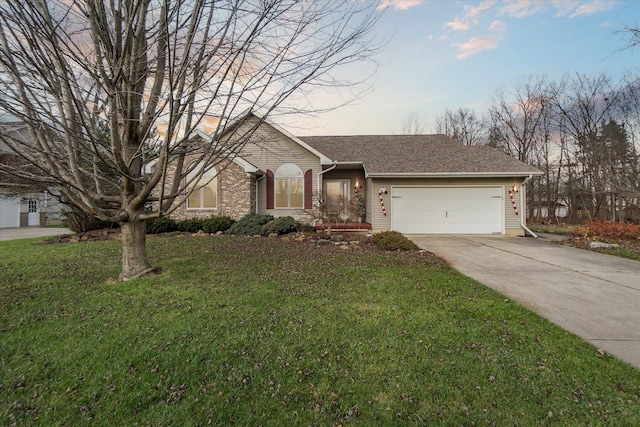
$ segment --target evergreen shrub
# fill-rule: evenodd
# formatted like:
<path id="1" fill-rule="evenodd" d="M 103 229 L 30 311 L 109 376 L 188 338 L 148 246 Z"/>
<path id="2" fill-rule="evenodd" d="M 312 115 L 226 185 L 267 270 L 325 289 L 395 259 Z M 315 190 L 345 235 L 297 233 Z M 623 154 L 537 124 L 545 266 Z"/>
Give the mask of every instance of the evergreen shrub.
<path id="1" fill-rule="evenodd" d="M 382 250 L 403 251 L 415 250 L 419 249 L 417 245 L 400 233 L 395 231 L 384 231 L 373 235 L 372 239 L 372 243 Z"/>
<path id="2" fill-rule="evenodd" d="M 289 216 L 282 217 L 276 218 L 270 221 L 263 225 L 261 233 L 263 236 L 267 236 L 271 234 L 276 234 L 280 235 L 295 232 L 299 229 L 294 218 Z"/>
<path id="3" fill-rule="evenodd" d="M 146 229 L 148 234 L 155 234 L 172 232 L 177 230 L 177 225 L 176 221 L 170 218 L 166 217 L 159 217 L 147 221 Z"/>
<path id="4" fill-rule="evenodd" d="M 216 233 L 220 231 L 226 231 L 233 225 L 235 221 L 231 217 L 227 216 L 213 216 L 213 217 L 206 219 L 202 221 L 202 230 L 207 233 Z"/>
<path id="5" fill-rule="evenodd" d="M 262 235 L 262 226 L 275 218 L 271 215 L 264 215 L 252 213 L 246 215 L 232 225 L 226 232 L 230 234 L 241 235 Z"/>

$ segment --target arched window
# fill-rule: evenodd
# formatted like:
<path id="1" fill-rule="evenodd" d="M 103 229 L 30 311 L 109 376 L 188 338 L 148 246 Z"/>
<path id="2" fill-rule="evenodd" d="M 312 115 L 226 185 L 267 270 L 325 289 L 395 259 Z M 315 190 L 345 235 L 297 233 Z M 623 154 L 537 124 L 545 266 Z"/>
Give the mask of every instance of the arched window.
<path id="1" fill-rule="evenodd" d="M 215 168 L 212 168 L 204 173 L 198 181 L 197 178 L 198 172 L 202 169 L 199 165 L 189 176 L 188 180 L 197 179 L 189 184 L 188 190 L 190 194 L 187 200 L 187 209 L 213 209 L 217 207 L 217 172 Z"/>
<path id="2" fill-rule="evenodd" d="M 290 163 L 285 163 L 278 168 L 275 173 L 275 208 L 303 208 L 303 172 L 297 165 Z"/>

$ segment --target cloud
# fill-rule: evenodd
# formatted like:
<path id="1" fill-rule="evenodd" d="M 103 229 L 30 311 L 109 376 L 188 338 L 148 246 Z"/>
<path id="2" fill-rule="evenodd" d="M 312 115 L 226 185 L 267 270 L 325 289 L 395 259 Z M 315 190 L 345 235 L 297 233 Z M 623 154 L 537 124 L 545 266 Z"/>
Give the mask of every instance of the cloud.
<path id="1" fill-rule="evenodd" d="M 473 37 L 464 43 L 455 44 L 458 49 L 458 54 L 455 56 L 459 59 L 463 59 L 482 51 L 496 48 L 506 29 L 506 23 L 501 20 L 495 20 L 489 25 L 489 29 L 492 35 L 477 37 Z"/>
<path id="2" fill-rule="evenodd" d="M 490 24 L 489 29 L 490 31 L 503 33 L 505 31 L 506 27 L 506 23 L 503 21 L 499 20 L 495 20 Z"/>
<path id="3" fill-rule="evenodd" d="M 550 1 L 532 0 L 512 0 L 514 1 L 503 2 L 499 10 L 500 14 L 515 18 L 522 18 L 540 13 L 544 13 L 550 9 L 555 10 L 558 17 L 567 15 L 571 18 L 578 16 L 591 14 L 611 9 L 614 2 L 613 0 L 554 0 Z"/>
<path id="4" fill-rule="evenodd" d="M 608 10 L 613 7 L 613 1 L 594 0 L 589 2 L 584 3 L 577 7 L 576 10 L 568 17 L 572 18 L 583 15 L 588 15 Z"/>
<path id="5" fill-rule="evenodd" d="M 400 10 L 407 10 L 412 7 L 419 6 L 422 2 L 422 0 L 382 0 L 377 7 L 377 9 L 384 9 L 390 7 Z"/>
<path id="6" fill-rule="evenodd" d="M 510 17 L 521 18 L 535 14 L 545 9 L 548 4 L 543 1 L 523 0 L 518 0 L 505 3 L 500 9 L 500 13 L 506 15 Z M 565 0 L 562 2 L 566 4 L 569 3 Z"/>
<path id="7" fill-rule="evenodd" d="M 475 37 L 471 38 L 468 42 L 455 45 L 459 48 L 459 53 L 455 56 L 459 59 L 463 59 L 467 57 L 488 49 L 492 49 L 497 48 L 498 42 L 501 37 L 497 36 L 486 36 L 482 37 Z"/>
<path id="8" fill-rule="evenodd" d="M 455 44 L 458 49 L 457 58 L 462 59 L 488 49 L 495 49 L 505 33 L 506 29 L 506 22 L 498 17 L 519 19 L 538 14 L 555 12 L 558 17 L 562 16 L 573 18 L 578 16 L 592 14 L 608 10 L 613 7 L 614 0 L 515 0 L 507 1 L 485 0 L 478 4 L 465 5 L 462 14 L 445 23 L 445 27 L 455 31 L 466 31 L 483 22 L 493 19 L 488 28 L 490 35 L 472 37 L 467 42 Z"/>
<path id="9" fill-rule="evenodd" d="M 584 15 L 588 15 L 609 10 L 614 6 L 615 0 L 552 0 L 551 2 L 547 2 L 526 0 L 519 0 L 518 3 L 530 3 L 538 8 L 531 8 L 532 13 L 543 12 L 547 10 L 547 6 L 551 6 L 555 11 L 557 17 L 567 16 L 571 18 Z M 509 15 L 513 17 L 517 15 Z"/>
<path id="10" fill-rule="evenodd" d="M 457 31 L 461 31 L 469 29 L 470 25 L 469 24 L 456 19 L 457 20 L 451 21 L 446 23 L 445 26 L 449 27 L 452 29 Z"/>
<path id="11" fill-rule="evenodd" d="M 457 17 L 452 21 L 445 23 L 445 26 L 457 31 L 470 29 L 471 24 L 477 24 L 481 15 L 495 5 L 496 1 L 494 0 L 486 0 L 476 6 L 465 5 L 463 16 Z"/>

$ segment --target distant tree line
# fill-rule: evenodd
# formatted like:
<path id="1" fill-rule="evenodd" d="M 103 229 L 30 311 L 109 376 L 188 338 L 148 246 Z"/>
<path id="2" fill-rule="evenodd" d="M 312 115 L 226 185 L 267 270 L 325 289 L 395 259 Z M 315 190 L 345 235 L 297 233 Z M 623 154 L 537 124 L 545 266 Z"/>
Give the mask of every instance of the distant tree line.
<path id="1" fill-rule="evenodd" d="M 497 91 L 489 102 L 485 112 L 480 114 L 466 107 L 445 111 L 436 118 L 434 132 L 448 135 L 463 145 L 491 145 L 522 161 L 535 166 L 544 172 L 543 176 L 533 179 L 528 186 L 528 216 L 534 220 L 559 221 L 557 206 L 567 207 L 562 210 L 563 220 L 574 221 L 597 219 L 640 222 L 640 161 L 638 144 L 640 133 L 640 76 L 630 75 L 617 79 L 604 73 L 596 74 L 568 74 L 557 81 L 542 75 L 528 76 L 510 88 Z M 411 133 L 418 129 L 416 115 L 411 115 L 411 128 L 403 121 L 403 133 Z"/>

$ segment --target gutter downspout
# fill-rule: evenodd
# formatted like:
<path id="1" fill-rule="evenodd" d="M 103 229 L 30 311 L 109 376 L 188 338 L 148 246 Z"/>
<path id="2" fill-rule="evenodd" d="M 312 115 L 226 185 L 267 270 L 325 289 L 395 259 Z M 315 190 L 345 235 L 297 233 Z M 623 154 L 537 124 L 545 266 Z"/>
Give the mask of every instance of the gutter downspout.
<path id="1" fill-rule="evenodd" d="M 527 213 L 525 209 L 522 207 L 526 206 L 524 204 L 523 191 L 521 191 L 520 194 L 520 205 L 523 212 L 522 211 L 521 222 L 521 227 L 533 237 L 535 238 L 539 238 L 539 236 L 529 229 L 525 224 L 525 220 Z M 524 187 L 525 185 L 533 176 L 531 173 L 521 184 L 521 187 Z"/>
<path id="2" fill-rule="evenodd" d="M 337 161 L 334 160 L 332 166 L 326 169 L 319 172 L 317 177 L 317 181 L 318 191 L 319 197 L 322 193 L 322 175 L 336 168 L 337 166 Z M 319 221 L 316 218 L 315 222 Z"/>
<path id="3" fill-rule="evenodd" d="M 321 186 L 322 180 L 322 175 L 336 168 L 337 166 L 337 161 L 333 161 L 333 162 L 332 166 L 326 169 L 319 172 L 317 180 L 318 190 L 319 195 L 322 191 L 322 184 Z"/>

